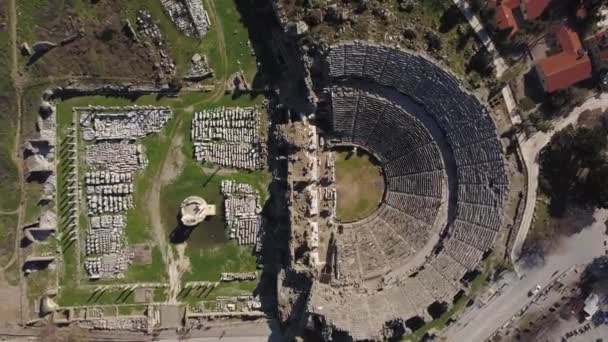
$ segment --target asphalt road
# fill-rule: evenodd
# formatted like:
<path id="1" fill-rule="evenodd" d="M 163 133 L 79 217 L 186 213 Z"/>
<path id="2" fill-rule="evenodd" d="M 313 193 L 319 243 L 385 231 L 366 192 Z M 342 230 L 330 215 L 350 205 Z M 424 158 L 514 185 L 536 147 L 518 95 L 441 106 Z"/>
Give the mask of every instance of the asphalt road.
<path id="1" fill-rule="evenodd" d="M 281 341 L 278 326 L 276 322 L 272 320 L 258 320 L 249 322 L 236 322 L 223 324 L 219 321 L 213 325 L 209 324 L 201 329 L 196 329 L 187 334 L 179 339 L 179 341 L 198 342 L 216 341 L 223 342 L 277 342 Z M 158 341 L 176 341 L 174 333 L 168 332 L 168 334 L 161 334 Z"/>
<path id="2" fill-rule="evenodd" d="M 462 315 L 456 323 L 442 334 L 447 337 L 447 341 L 459 342 L 464 341 L 471 342 L 484 341 L 505 324 L 527 304 L 532 300 L 527 293 L 537 285 L 546 286 L 559 275 L 573 266 L 587 264 L 597 256 L 604 255 L 605 251 L 604 243 L 606 239 L 604 222 L 608 217 L 608 210 L 597 210 L 594 216 L 597 221 L 589 227 L 584 228 L 580 233 L 563 239 L 557 251 L 552 255 L 546 257 L 544 265 L 531 269 L 520 268 L 522 274 L 519 278 L 502 290 L 501 294 L 493 299 L 486 305 L 480 308 L 474 306 Z"/>
<path id="3" fill-rule="evenodd" d="M 525 140 L 519 136 L 519 141 L 528 176 L 527 185 L 527 200 L 520 228 L 516 237 L 511 254 L 512 260 L 517 260 L 531 224 L 533 217 L 536 200 L 536 196 L 538 185 L 539 166 L 538 161 L 538 156 L 543 147 L 548 143 L 553 135 L 569 125 L 575 123 L 583 112 L 600 108 L 604 110 L 608 109 L 608 93 L 602 93 L 597 97 L 590 98 L 581 105 L 575 108 L 567 117 L 558 119 L 553 122 L 554 128 L 548 133 L 538 132 L 529 139 Z"/>

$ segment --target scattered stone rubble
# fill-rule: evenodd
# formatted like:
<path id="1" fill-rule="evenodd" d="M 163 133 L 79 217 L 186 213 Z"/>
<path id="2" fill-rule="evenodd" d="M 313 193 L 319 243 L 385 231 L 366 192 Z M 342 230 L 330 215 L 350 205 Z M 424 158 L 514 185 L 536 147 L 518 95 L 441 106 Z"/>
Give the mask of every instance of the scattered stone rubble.
<path id="1" fill-rule="evenodd" d="M 89 217 L 90 216 L 106 213 L 117 213 L 126 211 L 133 207 L 133 201 L 132 194 L 133 190 L 132 177 L 131 173 L 119 173 L 111 171 L 96 171 L 85 173 L 85 191 L 87 200 Z"/>
<path id="2" fill-rule="evenodd" d="M 192 124 L 191 137 L 194 144 L 194 155 L 196 160 L 234 168 L 255 170 L 265 168 L 267 155 L 266 144 L 260 139 L 260 115 L 255 107 L 237 107 L 231 108 L 221 107 L 214 109 L 195 113 Z"/>
<path id="3" fill-rule="evenodd" d="M 205 55 L 201 55 L 197 53 L 191 59 L 191 66 L 188 72 L 184 77 L 186 80 L 193 81 L 199 81 L 209 77 L 213 77 L 213 71 L 210 66 Z"/>
<path id="4" fill-rule="evenodd" d="M 95 168 L 116 172 L 132 172 L 144 169 L 148 162 L 142 145 L 126 142 L 110 142 L 105 141 L 94 144 L 85 145 L 85 160 L 87 164 Z"/>
<path id="5" fill-rule="evenodd" d="M 112 330 L 135 331 L 140 331 L 147 332 L 150 324 L 148 317 L 117 317 L 115 318 L 109 318 L 89 319 L 78 322 L 78 326 L 84 329 L 93 330 Z"/>
<path id="6" fill-rule="evenodd" d="M 157 61 L 154 65 L 154 67 L 159 73 L 159 78 L 167 78 L 175 74 L 176 68 L 174 63 L 167 49 L 161 32 L 158 26 L 154 22 L 150 13 L 146 10 L 139 10 L 136 18 L 138 36 L 151 41 L 151 43 L 146 43 L 145 45 L 148 50 L 148 54 L 154 56 Z"/>
<path id="7" fill-rule="evenodd" d="M 138 106 L 136 105 L 127 107 L 104 107 L 100 106 L 78 107 L 73 109 L 79 113 L 83 139 L 88 141 L 115 140 L 134 140 L 145 136 L 152 133 L 158 133 L 166 123 L 173 116 L 170 107 Z"/>
<path id="8" fill-rule="evenodd" d="M 257 276 L 256 272 L 248 272 L 244 273 L 221 273 L 221 277 L 220 280 L 221 282 L 242 281 L 250 281 L 255 280 Z"/>
<path id="9" fill-rule="evenodd" d="M 239 245 L 245 245 L 256 244 L 260 238 L 261 214 L 261 208 L 258 194 L 252 186 L 247 184 L 238 183 L 228 180 L 223 180 L 221 184 L 221 191 L 224 197 L 224 209 L 229 239 L 236 239 Z"/>
<path id="10" fill-rule="evenodd" d="M 329 238 L 330 227 L 334 226 L 333 219 L 335 215 L 336 193 L 334 181 L 335 177 L 335 162 L 333 152 L 325 148 L 325 140 L 320 136 L 316 127 L 305 120 L 282 125 L 280 129 L 283 140 L 288 141 L 289 146 L 287 148 L 290 152 L 287 157 L 288 165 L 289 210 L 291 229 L 291 236 L 290 249 L 294 256 L 296 267 L 315 267 L 321 264 L 324 247 L 320 243 L 322 233 L 325 239 Z M 323 226 L 323 231 L 319 228 Z"/>
<path id="11" fill-rule="evenodd" d="M 211 24 L 207 13 L 203 6 L 203 2 L 199 0 L 160 0 L 163 6 L 171 19 L 178 28 L 187 36 L 192 37 L 203 38 L 208 32 Z"/>
<path id="12" fill-rule="evenodd" d="M 144 168 L 147 164 L 147 159 L 141 145 L 135 143 L 136 140 L 152 133 L 158 133 L 172 116 L 172 111 L 165 107 L 138 106 L 120 107 L 96 107 L 91 106 L 74 108 L 74 112 L 82 129 L 83 140 L 87 143 L 85 147 L 85 160 L 90 169 L 83 177 L 86 200 L 90 226 L 85 242 L 85 252 L 87 256 L 84 266 L 91 279 L 122 278 L 135 255 L 127 246 L 125 234 L 126 223 L 126 212 L 133 207 L 134 173 Z"/>
<path id="13" fill-rule="evenodd" d="M 84 264 L 85 269 L 91 279 L 105 279 L 120 278 L 124 277 L 124 274 L 131 263 L 134 256 L 133 252 L 129 251 L 120 251 L 122 252 L 106 254 L 96 257 L 87 257 Z"/>

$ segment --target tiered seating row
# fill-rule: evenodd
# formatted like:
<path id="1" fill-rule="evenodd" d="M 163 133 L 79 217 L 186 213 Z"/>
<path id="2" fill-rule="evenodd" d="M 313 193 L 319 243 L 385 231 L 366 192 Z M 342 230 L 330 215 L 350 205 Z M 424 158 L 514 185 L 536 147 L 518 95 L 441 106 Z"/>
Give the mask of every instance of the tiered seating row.
<path id="1" fill-rule="evenodd" d="M 385 200 L 387 204 L 400 211 L 419 220 L 424 222 L 430 226 L 433 225 L 441 203 L 441 198 L 425 197 L 411 195 L 389 191 L 386 196 Z"/>
<path id="2" fill-rule="evenodd" d="M 388 190 L 391 191 L 422 196 L 441 198 L 442 194 L 444 173 L 441 170 L 436 171 L 426 172 L 402 176 L 396 176 L 387 179 L 388 185 Z"/>
<path id="3" fill-rule="evenodd" d="M 359 91 L 350 89 L 334 89 L 335 93 L 332 97 L 333 128 L 333 130 L 342 138 L 350 141 L 352 134 L 353 127 L 360 95 Z"/>
<path id="4" fill-rule="evenodd" d="M 387 176 L 392 177 L 428 172 L 438 170 L 442 170 L 444 167 L 442 158 L 436 143 L 435 142 L 431 142 L 416 149 L 396 159 L 389 161 L 384 165 Z"/>
<path id="5" fill-rule="evenodd" d="M 485 253 L 491 249 L 502 224 L 502 213 L 509 191 L 509 180 L 503 156 L 503 148 L 487 108 L 474 96 L 466 92 L 458 80 L 429 59 L 421 55 L 383 46 L 359 42 L 350 42 L 332 46 L 327 57 L 331 77 L 345 79 L 367 79 L 379 85 L 392 88 L 419 103 L 426 111 L 423 121 L 432 119 L 440 129 L 431 127 L 433 134 L 444 134 L 446 139 L 440 141 L 441 151 L 424 124 L 405 109 L 408 105 L 395 103 L 375 93 L 395 99 L 393 93 L 385 89 L 371 94 L 362 90 L 332 88 L 333 125 L 336 135 L 344 140 L 353 142 L 368 149 L 381 159 L 387 179 L 387 193 L 376 217 L 347 234 L 342 240 L 342 259 L 347 267 L 364 276 L 393 265 L 423 248 L 429 239 L 429 235 L 439 213 L 446 184 L 442 153 L 451 150 L 447 165 L 451 167 L 455 162 L 456 178 L 450 185 L 456 191 L 455 213 L 447 230 L 449 234 L 440 252 L 428 261 L 416 274 L 399 279 L 398 285 L 368 296 L 370 316 L 385 321 L 395 316 L 407 318 L 417 314 L 428 319 L 427 307 L 435 301 L 450 302 L 460 289 L 460 281 L 466 273 L 477 269 Z M 346 252 L 349 248 L 357 252 Z"/>
<path id="6" fill-rule="evenodd" d="M 385 204 L 380 207 L 378 213 L 378 217 L 387 224 L 415 250 L 420 250 L 427 242 L 431 228 L 427 223 Z"/>

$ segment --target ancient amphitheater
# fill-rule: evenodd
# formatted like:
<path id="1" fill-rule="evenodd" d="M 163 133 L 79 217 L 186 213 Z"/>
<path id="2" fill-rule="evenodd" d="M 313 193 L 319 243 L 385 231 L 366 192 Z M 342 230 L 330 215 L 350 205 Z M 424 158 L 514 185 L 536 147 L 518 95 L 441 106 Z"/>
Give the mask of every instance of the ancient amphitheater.
<path id="1" fill-rule="evenodd" d="M 382 203 L 371 216 L 357 222 L 339 225 L 335 238 L 335 247 L 325 269 L 331 271 L 331 281 L 314 280 L 307 307 L 312 316 L 333 330 L 346 332 L 354 339 L 379 339 L 386 335 L 386 328 L 397 322 L 407 323 L 412 320 L 432 321 L 429 307 L 433 305 L 450 306 L 458 295 L 467 290 L 466 276 L 479 269 L 482 260 L 491 250 L 503 223 L 502 216 L 509 192 L 509 178 L 501 144 L 488 110 L 478 99 L 463 88 L 459 80 L 427 57 L 411 52 L 364 42 L 348 42 L 329 47 L 327 66 L 331 84 L 326 93 L 330 97 L 332 130 L 330 144 L 358 146 L 376 157 L 384 170 L 386 187 Z"/>

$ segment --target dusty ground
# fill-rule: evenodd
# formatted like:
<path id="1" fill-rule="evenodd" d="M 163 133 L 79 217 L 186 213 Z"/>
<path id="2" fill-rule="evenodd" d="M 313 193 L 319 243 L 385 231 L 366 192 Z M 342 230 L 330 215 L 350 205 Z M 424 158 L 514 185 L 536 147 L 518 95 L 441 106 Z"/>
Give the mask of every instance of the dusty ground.
<path id="1" fill-rule="evenodd" d="M 171 147 L 168 156 L 161 168 L 159 176 L 154 183 L 153 188 L 149 191 L 147 200 L 151 223 L 153 232 L 168 270 L 170 286 L 169 297 L 170 302 L 174 302 L 181 288 L 181 275 L 189 269 L 189 260 L 185 256 L 186 243 L 176 246 L 176 254 L 169 243 L 167 237 L 166 231 L 162 224 L 160 205 L 160 193 L 163 186 L 169 184 L 178 176 L 183 167 L 185 157 L 182 153 L 183 139 L 182 135 L 177 135 L 171 138 Z"/>
<path id="2" fill-rule="evenodd" d="M 33 77 L 95 76 L 123 78 L 127 77 L 143 80 L 154 78 L 153 61 L 147 54 L 144 45 L 133 41 L 123 33 L 124 19 L 115 13 L 124 13 L 123 6 L 118 0 L 93 1 L 93 13 L 85 18 L 83 14 L 76 11 L 72 5 L 62 0 L 49 0 L 46 10 L 35 11 L 33 20 L 36 24 L 34 34 L 36 39 L 57 42 L 80 32 L 81 36 L 72 42 L 54 49 L 50 51 L 27 67 Z"/>
<path id="3" fill-rule="evenodd" d="M 134 263 L 137 264 L 146 265 L 151 264 L 152 260 L 152 250 L 150 246 L 146 244 L 139 244 L 141 245 L 136 245 L 132 246 L 135 255 L 134 256 Z"/>
<path id="4" fill-rule="evenodd" d="M 349 152 L 341 152 L 336 154 L 336 177 L 337 199 L 337 218 L 345 222 L 357 220 L 365 217 L 369 215 L 377 208 L 381 201 L 384 193 L 384 180 L 379 167 L 371 162 L 367 154 L 361 154 L 349 156 Z"/>
<path id="5" fill-rule="evenodd" d="M 148 288 L 137 288 L 134 293 L 134 301 L 137 303 L 146 303 L 152 300 L 153 296 L 153 290 Z"/>
<path id="6" fill-rule="evenodd" d="M 14 326 L 16 322 L 19 322 L 21 315 L 20 292 L 19 286 L 11 286 L 4 278 L 4 274 L 0 271 L 0 307 L 2 308 L 0 311 L 0 329 L 8 328 Z"/>

